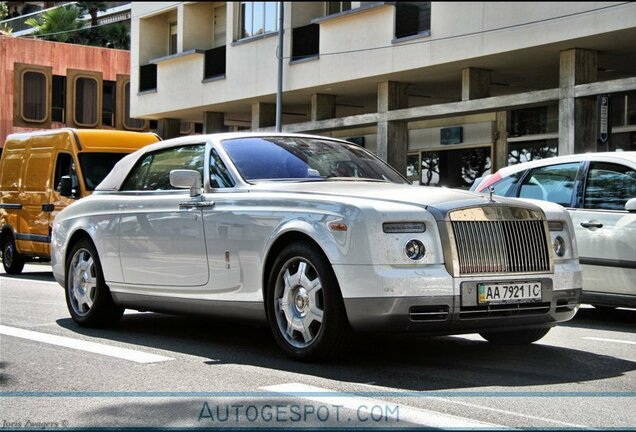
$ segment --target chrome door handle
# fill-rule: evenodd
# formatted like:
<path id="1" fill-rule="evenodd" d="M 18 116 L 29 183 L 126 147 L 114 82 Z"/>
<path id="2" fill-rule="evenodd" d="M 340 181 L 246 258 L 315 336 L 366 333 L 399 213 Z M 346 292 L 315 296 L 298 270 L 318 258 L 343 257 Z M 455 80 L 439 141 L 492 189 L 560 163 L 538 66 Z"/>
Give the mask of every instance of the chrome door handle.
<path id="1" fill-rule="evenodd" d="M 192 202 L 188 202 L 180 203 L 179 205 L 179 209 L 181 210 L 192 209 L 198 209 L 211 208 L 215 205 L 214 201 L 193 201 Z"/>
<path id="2" fill-rule="evenodd" d="M 584 222 L 580 223 L 581 226 L 585 228 L 602 228 L 603 226 L 603 224 L 599 222 L 595 222 L 589 221 L 588 222 Z"/>

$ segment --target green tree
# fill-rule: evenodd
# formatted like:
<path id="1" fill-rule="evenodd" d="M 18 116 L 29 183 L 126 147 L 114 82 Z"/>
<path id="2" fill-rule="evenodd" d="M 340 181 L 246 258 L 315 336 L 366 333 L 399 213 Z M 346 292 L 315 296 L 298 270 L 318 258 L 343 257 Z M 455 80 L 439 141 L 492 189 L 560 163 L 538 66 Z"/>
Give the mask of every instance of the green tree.
<path id="1" fill-rule="evenodd" d="M 8 7 L 6 1 L 2 1 L 1 3 L 0 1 L 0 20 L 3 20 L 8 14 Z"/>
<path id="2" fill-rule="evenodd" d="M 129 26 L 123 23 L 114 23 L 99 29 L 103 39 L 103 45 L 109 48 L 128 50 L 130 49 L 130 30 Z"/>
<path id="3" fill-rule="evenodd" d="M 84 24 L 80 19 L 82 12 L 79 8 L 73 5 L 69 5 L 51 9 L 45 12 L 38 18 L 30 18 L 24 22 L 35 29 L 35 36 L 41 36 L 48 40 L 62 42 L 81 43 L 81 35 L 76 31 L 82 28 Z"/>
<path id="4" fill-rule="evenodd" d="M 78 2 L 77 5 L 83 12 L 87 12 L 91 17 L 91 27 L 94 27 L 98 25 L 98 12 L 107 10 L 106 2 Z"/>

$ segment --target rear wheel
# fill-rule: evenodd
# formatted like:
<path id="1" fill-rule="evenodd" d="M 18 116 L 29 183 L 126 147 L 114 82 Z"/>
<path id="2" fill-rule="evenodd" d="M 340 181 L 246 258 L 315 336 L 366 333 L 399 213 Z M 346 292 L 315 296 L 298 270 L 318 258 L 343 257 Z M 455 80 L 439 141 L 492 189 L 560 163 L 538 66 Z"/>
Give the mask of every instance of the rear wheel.
<path id="1" fill-rule="evenodd" d="M 2 258 L 3 266 L 7 274 L 20 274 L 24 268 L 25 260 L 23 256 L 18 253 L 13 236 L 11 235 L 5 235 L 2 244 Z"/>
<path id="2" fill-rule="evenodd" d="M 350 334 L 350 329 L 339 287 L 331 265 L 321 251 L 304 243 L 294 243 L 286 247 L 275 262 L 270 277 L 267 296 L 267 312 L 271 329 L 277 342 L 288 355 L 299 360 L 311 360 L 331 358 L 343 351 Z"/>
<path id="3" fill-rule="evenodd" d="M 522 330 L 506 331 L 497 332 L 493 331 L 479 333 L 481 336 L 488 341 L 495 344 L 508 345 L 520 345 L 529 344 L 538 341 L 550 331 L 550 327 L 546 328 L 542 328 Z"/>
<path id="4" fill-rule="evenodd" d="M 70 252 L 66 268 L 66 281 L 65 287 L 67 306 L 73 320 L 81 326 L 92 327 L 97 327 L 109 325 L 118 321 L 124 312 L 124 308 L 114 303 L 109 288 L 105 283 L 101 266 L 97 252 L 91 241 L 85 238 L 74 244 Z"/>

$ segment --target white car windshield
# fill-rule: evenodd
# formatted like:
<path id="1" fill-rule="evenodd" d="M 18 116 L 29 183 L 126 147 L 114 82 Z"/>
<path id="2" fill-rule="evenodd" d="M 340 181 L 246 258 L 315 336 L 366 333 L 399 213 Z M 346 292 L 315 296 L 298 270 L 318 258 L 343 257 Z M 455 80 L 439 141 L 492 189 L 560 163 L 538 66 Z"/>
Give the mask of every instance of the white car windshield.
<path id="1" fill-rule="evenodd" d="M 264 138 L 248 137 L 222 141 L 222 145 L 239 172 L 246 181 L 271 180 L 294 180 L 313 181 L 338 180 L 377 181 L 407 184 L 410 183 L 385 163 L 364 149 L 352 144 L 302 137 L 270 137 Z"/>

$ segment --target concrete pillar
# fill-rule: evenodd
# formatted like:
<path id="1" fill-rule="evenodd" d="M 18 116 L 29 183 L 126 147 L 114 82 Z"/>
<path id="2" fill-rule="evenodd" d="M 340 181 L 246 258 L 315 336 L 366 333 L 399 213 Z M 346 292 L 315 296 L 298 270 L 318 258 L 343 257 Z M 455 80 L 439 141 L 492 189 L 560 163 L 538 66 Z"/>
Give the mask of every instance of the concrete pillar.
<path id="1" fill-rule="evenodd" d="M 476 99 L 490 97 L 491 74 L 490 70 L 474 68 L 464 68 L 462 71 L 462 101 L 466 101 Z"/>
<path id="2" fill-rule="evenodd" d="M 157 134 L 164 140 L 181 136 L 180 135 L 180 119 L 162 119 L 158 121 Z"/>
<path id="3" fill-rule="evenodd" d="M 493 142 L 494 143 L 492 159 L 492 165 L 491 172 L 494 173 L 495 171 L 508 165 L 508 155 L 507 132 L 507 112 L 505 111 L 496 113 Z"/>
<path id="4" fill-rule="evenodd" d="M 335 96 L 331 95 L 323 94 L 314 94 L 311 98 L 311 121 L 317 121 L 335 118 Z"/>
<path id="5" fill-rule="evenodd" d="M 408 123 L 405 121 L 386 121 L 386 113 L 391 110 L 402 109 L 408 107 L 408 84 L 388 81 L 378 84 L 378 109 L 379 119 L 377 129 L 377 155 L 402 174 L 406 175 L 406 162 L 408 150 Z"/>
<path id="6" fill-rule="evenodd" d="M 575 99 L 574 94 L 574 86 L 596 81 L 598 74 L 598 55 L 597 51 L 575 48 L 560 52 L 560 85 L 559 108 L 559 144 L 558 151 L 559 155 L 564 155 L 588 152 L 597 150 L 596 135 L 596 102 L 594 98 L 583 98 Z"/>
<path id="7" fill-rule="evenodd" d="M 204 112 L 203 133 L 206 134 L 222 132 L 226 131 L 226 128 L 224 124 L 224 112 Z"/>
<path id="8" fill-rule="evenodd" d="M 252 104 L 252 131 L 255 131 L 261 128 L 275 126 L 276 122 L 276 104 L 258 102 Z"/>

